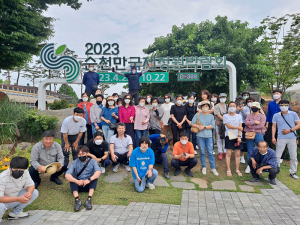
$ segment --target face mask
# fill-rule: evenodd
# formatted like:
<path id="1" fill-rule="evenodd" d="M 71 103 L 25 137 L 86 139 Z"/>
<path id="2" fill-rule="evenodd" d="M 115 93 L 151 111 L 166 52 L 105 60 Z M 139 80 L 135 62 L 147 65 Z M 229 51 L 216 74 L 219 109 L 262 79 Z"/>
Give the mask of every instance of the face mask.
<path id="1" fill-rule="evenodd" d="M 87 156 L 80 156 L 79 159 L 82 163 L 83 162 L 87 159 Z"/>
<path id="2" fill-rule="evenodd" d="M 170 99 L 165 99 L 165 102 L 170 102 Z"/>
<path id="3" fill-rule="evenodd" d="M 146 103 L 139 103 L 139 104 L 142 108 L 145 104 Z"/>
<path id="4" fill-rule="evenodd" d="M 74 116 L 74 120 L 78 122 L 79 121 L 80 121 L 82 117 L 78 116 Z"/>
<path id="5" fill-rule="evenodd" d="M 21 176 L 22 178 L 22 176 L 24 173 L 24 171 L 13 171 L 12 169 L 11 174 L 14 179 L 19 179 Z"/>
<path id="6" fill-rule="evenodd" d="M 119 100 L 117 99 L 119 98 L 114 98 L 115 101 Z"/>
<path id="7" fill-rule="evenodd" d="M 136 74 L 136 70 L 132 70 L 132 73 L 135 74 Z"/>
<path id="8" fill-rule="evenodd" d="M 243 99 L 245 100 L 250 96 L 243 96 Z"/>
<path id="9" fill-rule="evenodd" d="M 108 105 L 114 105 L 115 102 L 111 101 L 108 101 Z"/>
<path id="10" fill-rule="evenodd" d="M 184 145 L 187 144 L 188 141 L 184 140 L 180 140 L 182 145 L 183 143 Z"/>
<path id="11" fill-rule="evenodd" d="M 151 102 L 151 98 L 147 98 L 147 102 L 150 103 Z"/>
<path id="12" fill-rule="evenodd" d="M 226 102 L 226 98 L 221 98 L 220 101 L 221 103 L 225 103 Z"/>
<path id="13" fill-rule="evenodd" d="M 213 102 L 216 102 L 217 100 L 217 98 L 211 98 L 212 103 Z"/>
<path id="14" fill-rule="evenodd" d="M 126 104 L 130 103 L 130 100 L 128 99 L 126 99 L 124 100 Z"/>
<path id="15" fill-rule="evenodd" d="M 230 112 L 235 112 L 236 111 L 236 107 L 229 107 L 228 110 Z"/>
<path id="16" fill-rule="evenodd" d="M 207 113 L 209 109 L 207 108 L 202 108 L 202 112 L 206 113 L 206 111 Z"/>
<path id="17" fill-rule="evenodd" d="M 279 107 L 281 111 L 284 111 L 282 112 L 288 111 L 288 106 L 281 106 Z"/>
<path id="18" fill-rule="evenodd" d="M 147 150 L 148 149 L 144 149 L 140 147 L 140 149 L 144 154 Z"/>
<path id="19" fill-rule="evenodd" d="M 258 112 L 259 109 L 257 108 L 252 108 L 253 113 L 254 112 Z"/>
<path id="20" fill-rule="evenodd" d="M 89 98 L 85 97 L 81 99 L 85 102 L 89 101 L 88 100 L 88 99 Z"/>
<path id="21" fill-rule="evenodd" d="M 95 140 L 95 144 L 97 145 L 101 145 L 103 141 L 104 140 Z"/>
<path id="22" fill-rule="evenodd" d="M 182 101 L 180 100 L 178 100 L 177 103 L 178 105 L 182 105 Z"/>
<path id="23" fill-rule="evenodd" d="M 190 99 L 188 100 L 190 104 L 194 103 L 194 100 L 192 99 Z"/>
<path id="24" fill-rule="evenodd" d="M 250 109 L 252 107 L 252 103 L 248 102 L 250 103 L 247 103 L 247 105 Z"/>
<path id="25" fill-rule="evenodd" d="M 279 99 L 280 97 L 280 95 L 273 95 L 274 100 L 275 99 Z"/>
<path id="26" fill-rule="evenodd" d="M 154 107 L 157 107 L 158 103 L 152 103 L 153 108 Z"/>
<path id="27" fill-rule="evenodd" d="M 118 107 L 122 106 L 122 104 L 121 104 L 116 107 Z"/>
<path id="28" fill-rule="evenodd" d="M 93 67 L 89 67 L 89 71 L 93 71 L 94 70 Z"/>
<path id="29" fill-rule="evenodd" d="M 267 150 L 264 154 L 260 153 L 262 155 L 266 155 L 267 154 Z"/>
<path id="30" fill-rule="evenodd" d="M 96 101 L 97 104 L 100 105 L 102 104 L 102 101 Z"/>

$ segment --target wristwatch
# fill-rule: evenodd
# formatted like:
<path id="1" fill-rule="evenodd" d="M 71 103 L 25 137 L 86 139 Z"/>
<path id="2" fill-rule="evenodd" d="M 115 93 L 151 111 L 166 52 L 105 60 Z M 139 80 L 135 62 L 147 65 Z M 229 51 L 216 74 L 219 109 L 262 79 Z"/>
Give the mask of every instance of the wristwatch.
<path id="1" fill-rule="evenodd" d="M 151 170 L 152 173 L 153 169 L 153 168 L 147 170 Z"/>
<path id="2" fill-rule="evenodd" d="M 237 136 L 241 138 L 241 135 L 239 135 Z"/>
<path id="3" fill-rule="evenodd" d="M 206 126 L 204 126 L 204 129 L 206 129 Z"/>
<path id="4" fill-rule="evenodd" d="M 91 183 L 91 179 L 89 178 L 88 179 Z"/>
<path id="5" fill-rule="evenodd" d="M 292 128 L 291 127 L 290 131 L 293 132 Z"/>

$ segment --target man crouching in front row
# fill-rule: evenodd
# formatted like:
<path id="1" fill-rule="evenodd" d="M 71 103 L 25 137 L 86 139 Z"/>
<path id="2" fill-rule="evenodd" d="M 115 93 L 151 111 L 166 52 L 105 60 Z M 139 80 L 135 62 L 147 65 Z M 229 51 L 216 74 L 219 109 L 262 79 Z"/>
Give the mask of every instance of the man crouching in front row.
<path id="1" fill-rule="evenodd" d="M 97 163 L 97 161 L 93 159 L 87 157 L 89 150 L 86 146 L 79 146 L 76 151 L 78 158 L 72 162 L 69 168 L 66 173 L 65 177 L 70 183 L 71 192 L 75 198 L 75 204 L 74 211 L 79 211 L 82 205 L 78 192 L 89 192 L 88 197 L 84 204 L 87 210 L 92 210 L 92 204 L 91 199 L 97 185 L 97 180 L 101 174 L 101 170 Z"/>

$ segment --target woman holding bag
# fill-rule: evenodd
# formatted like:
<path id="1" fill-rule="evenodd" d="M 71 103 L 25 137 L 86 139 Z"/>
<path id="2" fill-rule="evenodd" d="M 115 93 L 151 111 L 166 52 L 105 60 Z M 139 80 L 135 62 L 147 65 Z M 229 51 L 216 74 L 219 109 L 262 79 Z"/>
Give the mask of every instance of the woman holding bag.
<path id="1" fill-rule="evenodd" d="M 231 101 L 228 105 L 228 114 L 223 115 L 223 122 L 225 125 L 226 132 L 225 133 L 225 147 L 227 150 L 226 158 L 227 176 L 231 177 L 232 175 L 230 167 L 230 160 L 232 152 L 232 150 L 235 150 L 235 156 L 236 172 L 241 178 L 242 174 L 239 170 L 240 160 L 240 151 L 242 147 L 241 141 L 243 128 L 242 125 L 242 116 L 238 114 L 236 114 L 236 106 L 237 106 L 235 102 Z"/>
<path id="2" fill-rule="evenodd" d="M 265 128 L 264 128 L 266 121 L 266 116 L 261 114 L 260 111 L 261 108 L 259 103 L 257 102 L 253 102 L 251 106 L 251 109 L 252 113 L 248 115 L 247 116 L 245 120 L 245 127 L 244 131 L 247 133 L 245 134 L 248 152 L 247 157 L 247 161 L 249 160 L 249 156 L 254 148 L 254 143 L 257 147 L 259 141 L 263 141 L 264 139 Z M 250 168 L 248 164 L 247 167 L 245 171 L 246 173 L 250 173 Z"/>
<path id="3" fill-rule="evenodd" d="M 189 94 L 188 97 L 188 104 L 185 105 L 187 113 L 186 122 L 186 131 L 188 134 L 188 138 L 192 143 L 194 147 L 195 155 L 197 155 L 196 148 L 197 141 L 196 134 L 191 132 L 191 127 L 192 129 L 191 123 L 194 116 L 197 112 L 197 105 L 195 102 L 195 98 L 193 94 Z M 191 133 L 192 135 L 192 142 L 190 139 Z M 200 146 L 199 147 L 200 149 Z"/>

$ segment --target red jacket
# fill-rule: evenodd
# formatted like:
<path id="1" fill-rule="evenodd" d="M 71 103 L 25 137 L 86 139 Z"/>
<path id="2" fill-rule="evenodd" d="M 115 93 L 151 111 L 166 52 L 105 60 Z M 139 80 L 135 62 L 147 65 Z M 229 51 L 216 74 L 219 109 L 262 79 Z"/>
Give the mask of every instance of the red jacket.
<path id="1" fill-rule="evenodd" d="M 91 125 L 90 113 L 90 109 L 92 105 L 93 107 L 93 103 L 87 102 L 86 107 L 88 111 L 89 121 L 89 125 Z M 80 103 L 76 106 L 79 107 L 83 109 L 84 109 L 83 102 Z M 85 112 L 83 115 L 83 118 L 85 118 Z"/>

